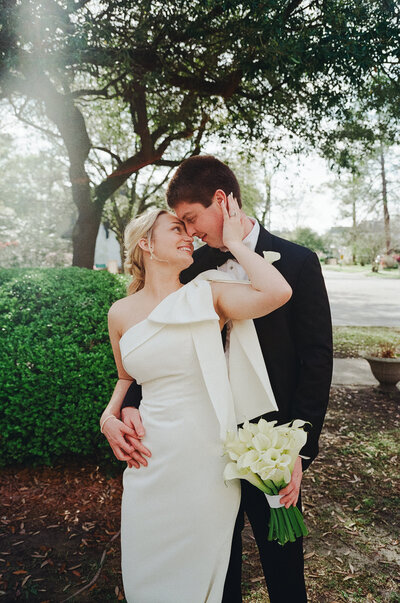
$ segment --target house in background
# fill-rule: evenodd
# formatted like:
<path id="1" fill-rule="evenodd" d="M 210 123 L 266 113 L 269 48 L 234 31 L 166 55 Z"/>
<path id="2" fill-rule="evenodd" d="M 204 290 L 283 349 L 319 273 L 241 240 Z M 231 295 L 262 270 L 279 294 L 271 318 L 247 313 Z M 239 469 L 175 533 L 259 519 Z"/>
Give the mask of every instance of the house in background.
<path id="1" fill-rule="evenodd" d="M 112 273 L 118 273 L 121 269 L 120 247 L 114 232 L 109 229 L 107 223 L 101 223 L 99 229 L 96 241 L 95 251 L 94 268 L 98 270 L 105 269 Z"/>

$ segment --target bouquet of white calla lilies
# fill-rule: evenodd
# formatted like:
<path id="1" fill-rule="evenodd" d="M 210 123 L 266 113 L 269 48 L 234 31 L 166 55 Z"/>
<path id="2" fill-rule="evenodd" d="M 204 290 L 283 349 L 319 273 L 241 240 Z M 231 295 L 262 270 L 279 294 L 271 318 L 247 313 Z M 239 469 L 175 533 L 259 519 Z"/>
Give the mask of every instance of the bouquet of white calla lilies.
<path id="1" fill-rule="evenodd" d="M 271 507 L 268 540 L 276 540 L 282 545 L 289 541 L 293 542 L 298 537 L 308 533 L 302 516 L 298 508 L 292 506 L 287 509 L 279 501 L 279 491 L 287 485 L 290 481 L 295 462 L 307 439 L 307 435 L 303 428 L 306 422 L 298 419 L 286 424 L 277 426 L 277 421 L 268 422 L 262 418 L 256 423 L 247 422 L 235 432 L 228 432 L 225 442 L 225 451 L 230 460 L 224 469 L 224 480 L 238 479 L 245 479 L 264 492 Z"/>

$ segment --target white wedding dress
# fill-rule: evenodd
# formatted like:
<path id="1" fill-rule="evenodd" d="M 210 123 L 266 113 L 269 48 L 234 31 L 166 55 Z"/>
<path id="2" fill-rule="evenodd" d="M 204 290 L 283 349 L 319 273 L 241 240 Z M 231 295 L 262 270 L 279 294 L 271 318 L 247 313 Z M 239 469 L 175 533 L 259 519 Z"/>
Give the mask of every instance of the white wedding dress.
<path id="1" fill-rule="evenodd" d="M 214 309 L 209 279 L 221 280 L 221 272 L 208 271 L 164 299 L 147 318 L 129 329 L 119 341 L 124 368 L 142 387 L 141 416 L 146 432 L 143 443 L 153 452 L 147 467 L 126 469 L 124 473 L 121 526 L 122 572 L 125 596 L 129 603 L 220 603 L 230 554 L 233 531 L 240 500 L 240 485 L 237 480 L 224 484 L 223 471 L 226 461 L 223 455 L 222 439 L 227 429 L 235 428 L 238 414 L 237 402 L 232 394 L 219 326 L 219 318 Z M 260 352 L 254 352 L 255 331 L 249 334 L 253 321 L 238 321 L 238 343 L 234 347 L 233 360 L 253 367 L 253 378 L 261 406 L 250 411 L 249 418 L 276 408 Z M 247 382 L 247 393 L 251 393 Z"/>

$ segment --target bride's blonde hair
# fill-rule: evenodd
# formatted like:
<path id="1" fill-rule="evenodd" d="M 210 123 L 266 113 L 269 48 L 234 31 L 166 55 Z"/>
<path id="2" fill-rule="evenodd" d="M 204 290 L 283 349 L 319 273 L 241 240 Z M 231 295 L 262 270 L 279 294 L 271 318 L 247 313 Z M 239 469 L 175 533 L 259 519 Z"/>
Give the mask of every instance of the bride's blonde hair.
<path id="1" fill-rule="evenodd" d="M 136 218 L 132 219 L 126 227 L 124 235 L 125 258 L 124 266 L 125 272 L 132 275 L 133 279 L 128 286 L 128 295 L 132 294 L 143 288 L 145 280 L 144 255 L 142 250 L 138 243 L 143 238 L 147 238 L 149 245 L 151 255 L 152 257 L 151 246 L 152 233 L 155 224 L 159 216 L 163 214 L 169 214 L 168 210 L 156 209 L 145 213 Z"/>

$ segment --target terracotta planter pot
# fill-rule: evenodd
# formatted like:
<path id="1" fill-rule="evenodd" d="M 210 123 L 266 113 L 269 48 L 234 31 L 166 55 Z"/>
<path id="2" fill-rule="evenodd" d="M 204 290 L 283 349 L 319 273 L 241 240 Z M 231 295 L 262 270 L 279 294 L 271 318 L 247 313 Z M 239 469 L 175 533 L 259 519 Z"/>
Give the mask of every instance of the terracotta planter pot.
<path id="1" fill-rule="evenodd" d="M 366 359 L 369 363 L 374 377 L 378 380 L 381 385 L 394 388 L 400 380 L 400 358 L 385 358 L 365 356 Z"/>

